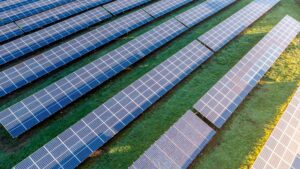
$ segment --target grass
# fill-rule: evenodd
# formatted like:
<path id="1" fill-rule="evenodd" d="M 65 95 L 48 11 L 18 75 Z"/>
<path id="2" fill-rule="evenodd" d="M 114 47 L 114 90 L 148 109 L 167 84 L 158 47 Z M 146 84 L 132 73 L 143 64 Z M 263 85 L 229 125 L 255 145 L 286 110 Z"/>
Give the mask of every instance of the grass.
<path id="1" fill-rule="evenodd" d="M 182 115 L 208 90 L 274 26 L 287 14 L 292 16 L 300 21 L 299 5 L 293 0 L 282 0 L 279 4 L 236 39 L 215 55 L 154 105 L 133 122 L 103 147 L 92 157 L 85 161 L 79 168 L 126 168 L 134 161 Z M 272 67 L 254 90 L 238 109 L 203 152 L 192 164 L 190 168 L 229 168 L 248 168 L 252 163 L 266 137 L 271 130 L 300 81 L 300 49 L 299 45 L 300 36 L 298 36 Z M 253 0 L 239 0 L 238 2 L 203 23 L 198 25 L 175 40 L 150 55 L 114 78 L 110 80 L 41 124 L 37 126 L 16 140 L 10 138 L 4 129 L 0 129 L 0 168 L 10 168 L 29 155 L 111 97 L 144 74 L 205 32 Z M 197 1 L 173 13 L 137 30 L 89 55 L 45 77 L 22 89 L 15 92 L 11 95 L 0 100 L 1 110 L 50 84 L 73 71 L 99 57 L 144 32 L 177 14 L 203 1 Z"/>

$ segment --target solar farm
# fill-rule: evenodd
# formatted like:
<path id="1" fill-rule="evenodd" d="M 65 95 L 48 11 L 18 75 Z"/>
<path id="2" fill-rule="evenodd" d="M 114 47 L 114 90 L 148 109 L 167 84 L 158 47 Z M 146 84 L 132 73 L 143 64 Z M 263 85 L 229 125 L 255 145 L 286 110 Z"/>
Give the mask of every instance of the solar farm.
<path id="1" fill-rule="evenodd" d="M 0 169 L 53 169 L 91 168 L 112 169 L 122 168 L 139 169 L 174 169 L 178 168 L 205 169 L 234 169 L 300 169 L 300 0 L 0 0 L 0 1 Z"/>

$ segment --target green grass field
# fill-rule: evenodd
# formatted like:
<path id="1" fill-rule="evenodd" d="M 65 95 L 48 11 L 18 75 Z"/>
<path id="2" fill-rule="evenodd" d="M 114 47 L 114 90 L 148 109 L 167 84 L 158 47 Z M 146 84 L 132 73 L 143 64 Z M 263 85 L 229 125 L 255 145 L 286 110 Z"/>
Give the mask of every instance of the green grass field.
<path id="1" fill-rule="evenodd" d="M 156 140 L 176 121 L 208 90 L 256 44 L 274 26 L 287 14 L 300 21 L 300 4 L 293 0 L 281 0 L 281 2 L 249 28 L 206 62 L 138 118 L 134 121 L 90 158 L 81 164 L 79 168 L 95 168 L 108 169 L 127 168 Z M 272 67 L 257 86 L 240 106 L 227 123 L 219 130 L 213 140 L 193 163 L 190 168 L 216 169 L 249 168 L 269 133 L 280 116 L 296 88 L 300 85 L 300 34 L 298 36 Z M 39 125 L 17 139 L 12 139 L 4 129 L 0 128 L 0 168 L 10 168 L 39 148 L 121 90 L 192 41 L 252 1 L 253 0 L 240 0 L 202 23 L 198 25 L 150 55 L 99 87 Z M 54 82 L 86 64 L 94 60 L 155 26 L 188 9 L 204 1 L 197 0 L 192 3 L 131 33 L 79 60 L 17 91 L 7 97 L 0 99 L 1 110 Z"/>

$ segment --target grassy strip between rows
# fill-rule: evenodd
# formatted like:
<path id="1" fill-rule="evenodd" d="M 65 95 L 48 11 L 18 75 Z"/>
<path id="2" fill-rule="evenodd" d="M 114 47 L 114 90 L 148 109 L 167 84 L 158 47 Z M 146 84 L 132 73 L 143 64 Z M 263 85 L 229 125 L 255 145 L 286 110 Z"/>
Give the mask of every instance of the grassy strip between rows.
<path id="1" fill-rule="evenodd" d="M 134 161 L 182 115 L 213 85 L 236 63 L 275 25 L 287 14 L 300 20 L 300 5 L 296 5 L 296 0 L 282 0 L 272 11 L 262 18 L 225 48 L 215 55 L 142 115 L 133 122 L 90 158 L 83 163 L 79 168 L 126 168 Z M 201 155 L 194 162 L 190 168 L 248 168 L 251 164 L 261 146 L 270 132 L 279 116 L 283 111 L 288 100 L 295 90 L 300 80 L 300 49 L 299 45 L 300 37 L 299 35 L 277 61 L 255 89 L 242 104 L 222 129 L 219 130 L 216 136 Z M 118 92 L 179 50 L 205 32 L 253 0 L 239 0 L 238 2 L 203 23 L 195 27 L 172 42 L 165 46 L 103 85 L 94 90 L 84 97 L 28 132 L 16 140 L 11 139 L 4 129 L 0 129 L 0 168 L 10 168 L 33 152 L 80 119 Z M 16 92 L 0 101 L 2 109 L 35 92 L 106 53 L 177 14 L 184 11 L 201 2 L 202 0 L 188 5 L 173 13 L 129 34 L 125 37 L 64 68 Z"/>

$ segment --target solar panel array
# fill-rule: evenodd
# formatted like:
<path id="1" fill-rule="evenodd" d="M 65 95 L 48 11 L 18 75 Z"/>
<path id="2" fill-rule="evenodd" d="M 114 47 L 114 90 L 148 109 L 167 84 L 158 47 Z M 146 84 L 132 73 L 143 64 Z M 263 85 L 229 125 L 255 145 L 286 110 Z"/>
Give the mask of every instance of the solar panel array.
<path id="1" fill-rule="evenodd" d="M 66 4 L 76 0 L 42 0 L 44 1 L 39 1 L 27 4 L 28 5 L 21 6 L 12 10 L 4 11 L 5 12 L 0 12 L 0 26 L 14 21 L 19 20 L 26 17 L 45 11 L 61 5 Z"/>
<path id="2" fill-rule="evenodd" d="M 244 99 L 265 73 L 272 65 L 293 39 L 299 33 L 299 23 L 291 17 L 286 16 L 278 25 L 274 28 L 253 48 L 216 84 L 194 105 L 194 108 L 215 125 L 220 128 L 226 121 L 242 101 Z"/>
<path id="3" fill-rule="evenodd" d="M 14 23 L 10 23 L 2 26 L 0 26 L 0 42 L 2 42 L 12 38 L 16 36 L 22 35 L 24 32 Z"/>
<path id="4" fill-rule="evenodd" d="M 202 3 L 181 14 L 180 14 L 175 18 L 185 25 L 189 27 L 191 27 L 195 25 L 201 21 L 209 16 L 210 16 L 217 12 L 221 9 L 231 4 L 237 0 L 221 0 L 223 1 L 217 0 L 210 0 Z M 204 12 L 207 15 L 203 15 Z"/>
<path id="5" fill-rule="evenodd" d="M 56 84 L 49 86 L 57 94 L 58 91 L 62 90 L 59 95 L 65 99 L 53 99 L 49 102 L 43 103 L 39 103 L 35 97 L 38 98 L 45 95 L 45 92 L 41 91 L 40 94 L 36 93 L 38 97 L 34 95 L 14 105 L 0 113 L 1 122 L 10 133 L 14 137 L 18 136 L 33 126 L 64 107 L 86 93 L 96 86 L 100 85 L 104 81 L 108 79 L 133 63 L 139 60 L 159 47 L 163 45 L 180 34 L 187 29 L 187 28 L 174 19 L 171 20 L 155 28 L 106 55 L 108 57 L 103 57 L 80 69 L 81 72 L 74 72 L 77 74 L 90 69 L 94 72 L 92 79 L 94 80 L 84 82 L 85 86 L 76 86 L 71 91 L 67 91 L 61 87 L 63 84 L 56 86 Z M 32 69 L 29 71 L 27 70 L 29 65 L 25 65 L 22 71 L 16 71 L 16 69 L 11 69 L 11 72 L 17 72 L 13 74 L 4 74 L 2 82 L 3 85 L 2 90 L 3 95 L 19 87 L 15 84 L 22 86 L 27 81 L 31 81 L 37 74 L 32 74 L 32 72 L 37 72 Z M 25 72 L 31 75 L 25 81 L 22 75 L 17 75 L 21 72 Z M 22 115 L 19 115 L 24 119 L 18 120 L 19 117 L 15 117 L 15 111 L 22 111 Z M 36 113 L 44 115 L 42 117 L 38 117 L 42 120 L 35 120 Z M 94 64 L 97 65 L 103 65 L 105 66 L 100 66 L 96 69 L 89 68 Z M 33 102 L 38 108 L 28 109 Z M 87 78 L 86 74 L 83 74 L 82 80 L 83 79 Z M 17 80 L 7 77 L 15 77 L 19 79 Z M 74 95 L 71 100 L 69 95 Z M 53 69 L 59 66 L 53 66 L 52 69 Z M 27 100 L 25 106 L 23 103 Z M 103 69 L 99 69 L 99 67 L 103 67 Z M 84 90 L 83 91 L 78 92 L 78 90 Z M 42 70 L 39 74 L 42 75 Z M 204 12 L 203 15 L 207 15 Z M 109 57 L 115 57 L 112 59 Z M 26 125 L 22 124 L 26 122 Z M 54 88 L 59 88 L 55 90 Z"/>
<path id="6" fill-rule="evenodd" d="M 196 41 L 195 41 L 159 65 L 130 85 L 121 91 L 92 112 L 76 123 L 28 157 L 18 164 L 15 168 L 39 168 L 66 167 L 71 168 L 75 167 L 88 157 L 92 153 L 99 148 L 144 111 L 184 78 L 189 74 L 205 60 L 212 55 L 211 51 Z"/>
<path id="7" fill-rule="evenodd" d="M 92 25 L 102 21 L 112 16 L 105 10 L 101 6 L 92 10 L 86 12 L 82 14 L 71 18 L 40 30 L 24 36 L 17 39 L 4 44 L 0 46 L 0 65 L 2 65 L 24 56 L 29 53 L 34 51 L 59 40 L 63 38 L 86 28 Z"/>
<path id="8" fill-rule="evenodd" d="M 40 122 L 45 118 L 56 112 L 86 93 L 121 71 L 127 67 L 145 56 L 156 49 L 177 36 L 187 29 L 174 19 L 173 19 L 161 25 L 142 35 L 107 54 L 99 59 L 58 81 L 58 82 L 51 85 L 39 92 L 19 103 L 7 110 L 11 116 L 15 116 L 16 111 L 22 111 L 21 116 L 12 121 L 11 117 L 7 116 L 4 121 L 0 120 L 3 125 L 13 127 L 9 129 L 14 136 L 18 135 L 30 128 L 33 125 Z M 36 116 L 41 116 L 39 121 L 36 121 L 27 125 L 27 121 L 32 121 Z M 19 118 L 21 123 L 25 123 L 26 128 L 22 128 L 22 124 L 17 124 L 13 122 Z M 45 102 L 39 102 L 43 98 L 56 98 Z M 32 107 L 29 105 L 36 105 L 30 109 L 25 107 Z M 20 118 L 25 116 L 27 118 Z M 4 112 L 3 114 L 8 114 Z M 14 125 L 10 124 L 14 123 Z"/>
<path id="9" fill-rule="evenodd" d="M 120 14 L 121 13 L 125 11 L 134 7 L 139 6 L 142 4 L 144 4 L 148 2 L 150 2 L 150 0 L 125 0 L 127 1 L 121 0 L 117 0 L 113 2 L 105 5 L 103 7 L 107 10 L 114 15 Z"/>
<path id="10" fill-rule="evenodd" d="M 39 0 L 14 0 L 12 1 L 0 1 L 0 12 L 1 12 L 14 9 L 14 8 L 18 8 L 18 7 L 34 2 Z"/>
<path id="11" fill-rule="evenodd" d="M 29 32 L 55 22 L 73 15 L 84 11 L 89 9 L 100 5 L 112 1 L 110 0 L 89 0 L 87 1 L 77 1 L 71 2 L 66 4 L 52 9 L 20 20 L 16 21 L 16 24 L 20 27 L 21 27 L 24 32 Z"/>
<path id="12" fill-rule="evenodd" d="M 165 0 L 161 0 L 144 8 L 144 10 L 152 16 L 156 18 L 160 17 L 160 16 L 164 15 L 169 12 L 174 10 L 175 9 L 179 8 L 179 7 L 184 5 L 190 2 L 192 2 L 192 0 L 171 0 L 173 1 Z"/>
<path id="13" fill-rule="evenodd" d="M 299 169 L 300 165 L 299 161 L 300 147 L 300 87 L 299 87 L 291 101 L 267 141 L 257 158 L 252 168 L 255 169 L 262 169 L 266 168 L 279 169 Z"/>
<path id="14" fill-rule="evenodd" d="M 70 57 L 67 53 L 61 52 L 57 54 L 49 52 L 45 52 L 45 53 L 33 58 L 26 61 L 1 72 L 0 73 L 0 97 L 5 95 L 23 86 L 55 69 L 83 55 L 83 53 L 75 57 Z M 214 13 L 207 13 L 204 11 L 196 17 L 200 16 L 203 20 L 197 20 L 200 22 L 211 15 L 208 15 Z M 120 23 L 121 25 L 128 20 L 132 17 L 130 17 L 119 20 L 115 21 Z M 103 29 L 114 30 L 109 26 L 105 26 L 98 29 L 103 33 Z M 118 37 L 114 36 L 109 39 L 107 38 L 107 42 Z M 169 6 L 164 6 L 163 10 L 164 9 L 169 9 Z M 45 66 L 42 65 L 38 63 L 44 63 Z M 13 45 L 8 45 L 7 44 L 8 48 Z M 96 42 L 92 41 L 91 43 L 93 44 Z M 79 19 L 82 20 L 89 20 L 87 19 Z M 64 44 L 57 47 L 64 46 Z M 50 54 L 52 57 L 47 56 Z M 53 60 L 58 60 L 59 62 L 55 61 Z M 226 6 L 225 3 L 223 8 Z M 73 24 L 67 24 L 70 25 L 75 25 Z M 55 54 L 56 57 L 52 56 Z M 86 39 L 89 41 L 89 38 Z M 115 26 L 118 28 L 119 26 Z M 102 38 L 103 42 L 105 42 Z M 50 62 L 50 58 L 52 58 Z M 1 46 L 0 49 L 1 52 Z M 88 17 L 91 18 L 93 17 Z M 102 37 L 104 36 L 99 36 Z M 91 50 L 86 50 L 89 51 Z"/>
<path id="15" fill-rule="evenodd" d="M 248 5 L 240 10 L 232 16 L 222 22 L 212 29 L 201 36 L 199 38 L 200 41 L 210 48 L 215 51 L 217 51 L 239 34 L 247 27 L 249 26 L 256 20 L 264 14 L 281 0 L 254 0 Z"/>
<path id="16" fill-rule="evenodd" d="M 176 169 L 187 168 L 190 164 L 202 150 L 211 139 L 216 132 L 204 122 L 191 111 L 187 111 L 167 132 L 163 135 L 137 160 L 134 163 L 129 169 L 155 169 L 153 168 L 162 169 Z"/>

